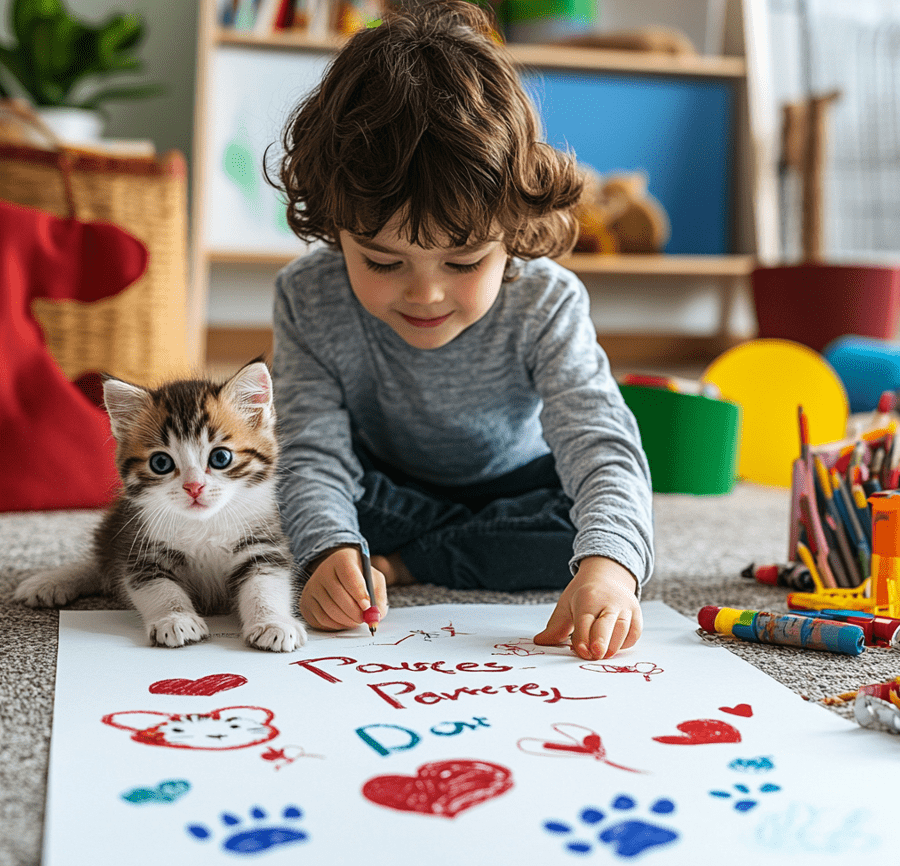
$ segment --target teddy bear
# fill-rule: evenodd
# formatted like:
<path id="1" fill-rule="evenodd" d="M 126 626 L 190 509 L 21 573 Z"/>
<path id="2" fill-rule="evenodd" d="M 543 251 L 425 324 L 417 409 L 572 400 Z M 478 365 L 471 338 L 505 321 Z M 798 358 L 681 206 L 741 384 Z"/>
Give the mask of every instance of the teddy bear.
<path id="1" fill-rule="evenodd" d="M 584 192 L 576 213 L 580 227 L 580 234 L 573 251 L 588 253 L 661 253 L 670 235 L 670 223 L 664 208 L 648 191 L 648 177 L 645 171 L 612 174 L 604 177 L 588 166 L 580 166 L 585 182 Z"/>

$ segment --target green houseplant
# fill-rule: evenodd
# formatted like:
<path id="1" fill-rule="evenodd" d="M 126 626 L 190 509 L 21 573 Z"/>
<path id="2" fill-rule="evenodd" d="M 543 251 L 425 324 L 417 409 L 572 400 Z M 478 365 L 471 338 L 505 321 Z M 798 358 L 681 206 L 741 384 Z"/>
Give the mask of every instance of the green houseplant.
<path id="1" fill-rule="evenodd" d="M 133 14 L 114 14 L 96 26 L 74 17 L 60 0 L 12 0 L 10 7 L 10 29 L 14 40 L 9 44 L 0 44 L 0 97 L 25 97 L 47 121 L 47 110 L 73 109 L 97 113 L 109 101 L 146 98 L 163 92 L 159 85 L 148 83 L 123 83 L 121 77 L 140 73 L 143 65 L 134 52 L 145 36 L 145 23 L 140 16 Z"/>

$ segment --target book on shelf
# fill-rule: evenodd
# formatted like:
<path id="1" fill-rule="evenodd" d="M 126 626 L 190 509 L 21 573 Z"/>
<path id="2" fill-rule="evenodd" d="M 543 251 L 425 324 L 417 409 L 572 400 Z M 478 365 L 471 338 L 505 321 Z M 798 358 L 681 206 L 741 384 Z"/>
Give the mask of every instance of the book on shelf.
<path id="1" fill-rule="evenodd" d="M 325 38 L 335 35 L 349 35 L 380 20 L 385 10 L 387 0 L 219 0 L 218 23 L 224 28 L 247 32 L 261 37 L 280 32 L 304 33 L 314 38 Z"/>

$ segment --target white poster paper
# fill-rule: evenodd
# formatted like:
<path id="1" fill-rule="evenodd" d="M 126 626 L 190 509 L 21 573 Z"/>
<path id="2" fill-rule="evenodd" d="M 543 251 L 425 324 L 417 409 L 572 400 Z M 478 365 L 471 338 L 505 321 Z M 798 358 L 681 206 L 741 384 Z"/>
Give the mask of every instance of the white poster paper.
<path id="1" fill-rule="evenodd" d="M 393 609 L 372 638 L 364 628 L 341 634 L 314 633 L 301 651 L 285 655 L 256 652 L 239 642 L 236 619 L 212 618 L 210 641 L 178 650 L 148 647 L 135 612 L 60 612 L 60 641 L 45 837 L 45 864 L 59 866 L 176 862 L 231 863 L 250 857 L 267 864 L 540 864 L 645 862 L 652 865 L 698 862 L 822 864 L 848 856 L 891 855 L 900 737 L 863 729 L 805 701 L 736 656 L 701 640 L 693 623 L 657 601 L 643 605 L 646 627 L 639 645 L 609 661 L 585 663 L 565 647 L 541 648 L 531 642 L 553 609 L 548 605 L 444 605 Z"/>

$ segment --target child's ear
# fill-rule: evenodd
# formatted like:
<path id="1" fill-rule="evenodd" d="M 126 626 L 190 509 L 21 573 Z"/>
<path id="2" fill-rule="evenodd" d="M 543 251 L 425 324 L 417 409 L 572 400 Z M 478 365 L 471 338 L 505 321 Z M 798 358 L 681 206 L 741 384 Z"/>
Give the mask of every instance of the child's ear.
<path id="1" fill-rule="evenodd" d="M 150 396 L 147 390 L 107 375 L 103 382 L 104 403 L 109 415 L 113 434 L 118 441 L 134 422 L 140 411 L 149 404 Z"/>
<path id="2" fill-rule="evenodd" d="M 262 421 L 269 421 L 274 413 L 272 381 L 266 364 L 261 360 L 251 362 L 240 369 L 223 387 L 223 395 L 255 428 Z"/>

